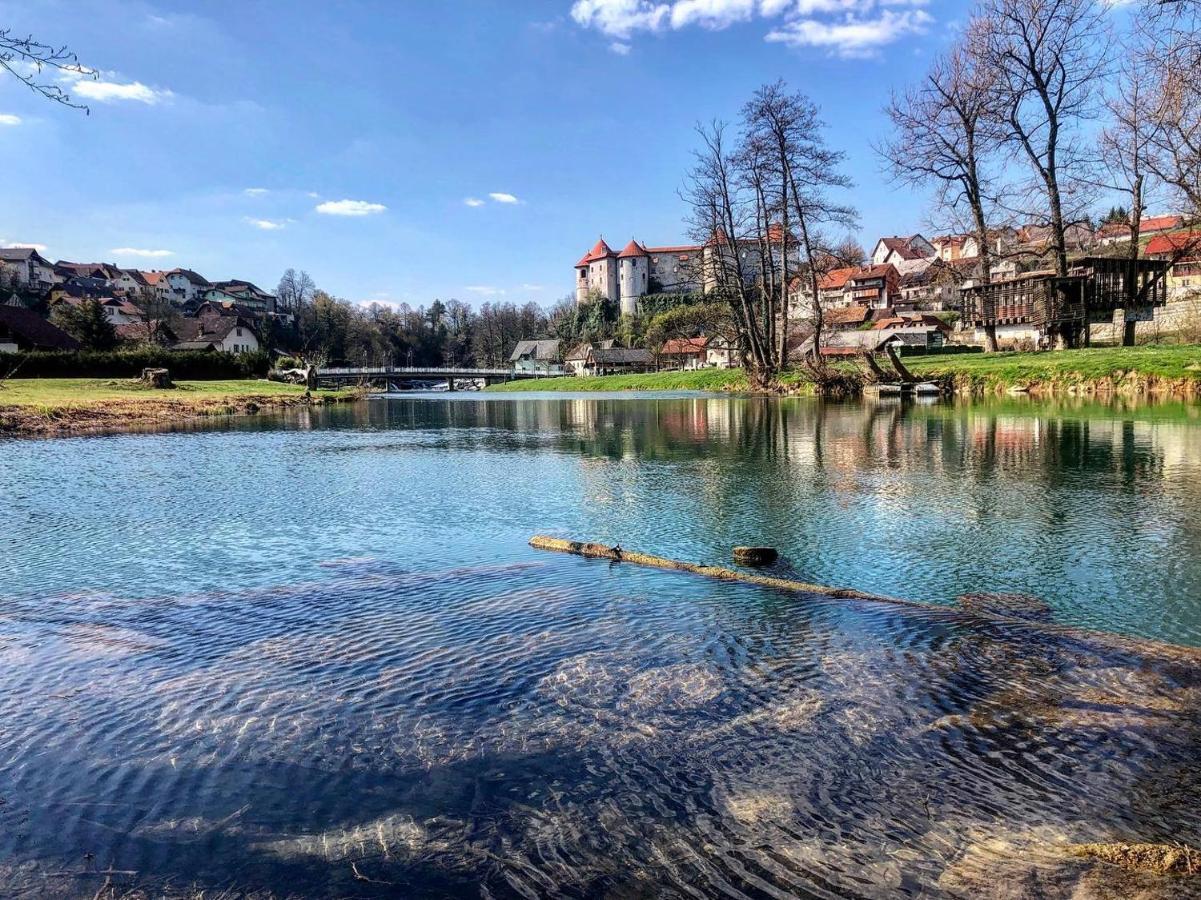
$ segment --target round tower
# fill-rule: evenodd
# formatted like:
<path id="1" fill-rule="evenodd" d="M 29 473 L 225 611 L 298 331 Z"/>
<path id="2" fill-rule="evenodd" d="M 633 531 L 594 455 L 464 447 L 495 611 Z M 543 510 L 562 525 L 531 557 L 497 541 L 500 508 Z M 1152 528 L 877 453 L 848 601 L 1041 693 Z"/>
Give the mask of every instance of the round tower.
<path id="1" fill-rule="evenodd" d="M 623 315 L 634 315 L 637 311 L 637 300 L 649 290 L 649 267 L 650 257 L 645 248 L 638 244 L 634 239 L 618 254 L 619 296 L 620 309 Z"/>

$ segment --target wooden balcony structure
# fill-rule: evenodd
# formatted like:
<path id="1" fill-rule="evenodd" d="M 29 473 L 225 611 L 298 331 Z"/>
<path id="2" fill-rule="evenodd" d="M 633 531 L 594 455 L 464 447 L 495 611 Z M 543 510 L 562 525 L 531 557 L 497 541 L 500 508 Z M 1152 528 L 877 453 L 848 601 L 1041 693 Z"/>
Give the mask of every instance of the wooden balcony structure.
<path id="1" fill-rule="evenodd" d="M 1034 328 L 1070 347 L 1088 343 L 1088 324 L 1113 323 L 1116 310 L 1124 309 L 1126 321 L 1148 320 L 1155 307 L 1164 305 L 1167 297 L 1166 281 L 1167 261 L 1146 259 L 1131 260 L 1122 258 L 1089 256 L 1074 261 L 1067 276 L 1061 277 L 1050 271 L 1032 272 L 1008 279 L 967 287 L 962 290 L 962 312 L 964 322 L 975 327 L 1022 325 Z M 1127 299 L 1127 279 L 1131 277 L 1135 278 L 1137 299 L 1132 306 Z"/>

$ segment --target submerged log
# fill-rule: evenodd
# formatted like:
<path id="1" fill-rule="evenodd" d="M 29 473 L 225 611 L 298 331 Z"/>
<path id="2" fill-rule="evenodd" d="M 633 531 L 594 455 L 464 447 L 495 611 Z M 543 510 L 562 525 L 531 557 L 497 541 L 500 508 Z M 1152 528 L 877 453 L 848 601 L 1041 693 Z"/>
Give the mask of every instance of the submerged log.
<path id="1" fill-rule="evenodd" d="M 1057 634 L 1093 643 L 1100 648 L 1141 654 L 1164 661 L 1201 667 L 1201 648 L 1182 646 L 1151 639 L 1128 636 L 1046 621 L 1034 621 L 994 610 L 945 605 L 897 598 L 850 589 L 813 584 L 801 581 L 679 561 L 592 542 L 582 542 L 540 535 L 530 538 L 529 545 L 537 549 L 667 570 L 687 572 L 719 580 L 740 582 L 773 589 L 841 599 L 863 600 L 923 611 L 927 615 L 952 621 L 961 621 L 966 617 L 996 622 L 1005 622 L 1045 634 Z"/>
<path id="2" fill-rule="evenodd" d="M 753 574 L 720 567 L 700 565 L 651 555 L 596 543 L 580 542 L 546 536 L 534 536 L 529 543 L 537 549 L 569 553 L 590 558 L 605 559 L 656 568 L 689 572 L 721 580 L 743 582 L 778 589 L 841 598 L 875 600 L 922 607 L 927 605 L 867 593 L 855 590 L 812 584 L 796 580 Z"/>

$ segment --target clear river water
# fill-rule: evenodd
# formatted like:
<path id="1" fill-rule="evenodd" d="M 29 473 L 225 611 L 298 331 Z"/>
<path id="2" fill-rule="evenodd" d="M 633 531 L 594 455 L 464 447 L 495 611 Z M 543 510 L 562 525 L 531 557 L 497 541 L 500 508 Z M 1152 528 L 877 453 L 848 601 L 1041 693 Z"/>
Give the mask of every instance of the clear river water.
<path id="1" fill-rule="evenodd" d="M 1066 853 L 1069 844 L 1105 841 L 1201 843 L 1201 645 L 1201 407 L 1014 400 L 918 405 L 684 395 L 444 395 L 407 396 L 168 432 L 0 442 L 0 895 L 92 897 L 106 884 L 113 892 L 260 891 L 256 896 L 707 897 L 1080 896 L 1197 896 L 1197 883 L 1105 868 Z M 592 540 L 692 561 L 726 564 L 735 543 L 779 547 L 778 574 L 931 604 L 925 608 L 797 594 L 531 550 L 535 533 Z M 956 597 L 973 592 L 1032 594 L 1050 606 L 1050 624 L 959 609 Z"/>

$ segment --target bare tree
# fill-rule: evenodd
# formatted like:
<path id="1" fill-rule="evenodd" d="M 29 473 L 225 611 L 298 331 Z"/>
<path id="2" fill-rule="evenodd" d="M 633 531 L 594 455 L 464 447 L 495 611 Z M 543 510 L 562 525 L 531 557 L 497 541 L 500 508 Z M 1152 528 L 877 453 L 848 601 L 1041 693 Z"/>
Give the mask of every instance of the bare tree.
<path id="1" fill-rule="evenodd" d="M 1144 0 L 1142 14 L 1135 21 L 1137 45 L 1129 51 L 1143 57 L 1153 79 L 1154 89 L 1147 97 L 1147 109 L 1154 127 L 1149 133 L 1155 152 L 1147 157 L 1147 168 L 1171 188 L 1192 219 L 1201 218 L 1201 0 Z"/>
<path id="2" fill-rule="evenodd" d="M 997 122 L 1005 131 L 1005 139 L 1014 145 L 1030 164 L 1050 232 L 1050 246 L 1057 275 L 1067 275 L 1067 229 L 1074 215 L 1084 208 L 1073 201 L 1086 179 L 1089 157 L 1082 145 L 1080 125 L 1095 113 L 1107 63 L 1106 49 L 1107 31 L 1102 6 L 1094 0 L 983 0 L 972 28 L 972 50 L 989 71 L 997 98 Z"/>
<path id="3" fill-rule="evenodd" d="M 1127 262 L 1124 283 L 1126 298 L 1123 346 L 1133 346 L 1137 327 L 1130 313 L 1143 304 L 1147 291 L 1158 281 L 1158 277 L 1140 288 L 1138 273 L 1142 219 L 1149 200 L 1155 193 L 1156 182 L 1151 161 L 1156 153 L 1156 138 L 1159 130 L 1152 106 L 1155 93 L 1154 73 L 1144 57 L 1134 52 L 1124 57 L 1114 93 L 1105 101 L 1109 120 L 1099 137 L 1102 183 L 1105 188 L 1126 195 L 1128 214 L 1125 224 L 1129 238 L 1122 253 Z"/>
<path id="4" fill-rule="evenodd" d="M 967 37 L 934 64 L 920 84 L 900 95 L 894 94 L 886 110 L 894 129 L 892 136 L 877 148 L 896 178 L 911 185 L 934 185 L 935 203 L 941 218 L 954 223 L 969 221 L 978 247 L 980 277 L 982 284 L 991 281 L 991 245 L 988 219 L 998 189 L 988 167 L 1001 142 L 1002 132 L 997 124 L 995 73 L 989 67 L 980 65 L 977 57 L 969 50 L 974 39 L 970 30 Z M 987 325 L 985 332 L 989 351 L 997 351 L 996 325 Z M 978 21 L 968 28 L 979 29 Z"/>
<path id="5" fill-rule="evenodd" d="M 159 345 L 164 345 L 169 342 L 173 327 L 181 317 L 178 310 L 172 302 L 156 291 L 147 287 L 138 291 L 131 301 L 138 310 L 134 316 L 139 327 L 137 331 L 140 339 L 147 343 Z"/>
<path id="6" fill-rule="evenodd" d="M 761 87 L 743 110 L 747 144 L 759 143 L 768 149 L 772 176 L 779 186 L 773 193 L 779 196 L 779 227 L 770 221 L 766 230 L 770 245 L 774 229 L 779 232 L 780 250 L 778 313 L 782 325 L 775 341 L 777 366 L 786 366 L 791 279 L 789 268 L 795 258 L 797 273 L 807 288 L 803 291 L 814 336 L 814 362 L 821 368 L 820 346 L 824 322 L 819 289 L 820 280 L 836 260 L 826 231 L 831 228 L 851 229 L 857 221 L 855 209 L 832 200 L 831 192 L 850 188 L 851 182 L 840 170 L 845 154 L 827 147 L 823 134 L 824 126 L 817 107 L 802 93 L 789 93 L 783 80 Z"/>
<path id="7" fill-rule="evenodd" d="M 11 28 L 0 28 L 0 69 L 7 72 L 45 99 L 91 113 L 86 105 L 74 101 L 61 85 L 45 78 L 46 69 L 94 80 L 98 77 L 98 73 L 80 63 L 76 55 L 64 46 L 57 47 L 36 41 L 32 37 L 15 34 Z"/>

